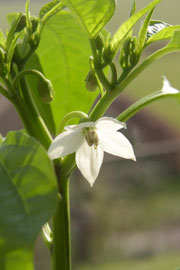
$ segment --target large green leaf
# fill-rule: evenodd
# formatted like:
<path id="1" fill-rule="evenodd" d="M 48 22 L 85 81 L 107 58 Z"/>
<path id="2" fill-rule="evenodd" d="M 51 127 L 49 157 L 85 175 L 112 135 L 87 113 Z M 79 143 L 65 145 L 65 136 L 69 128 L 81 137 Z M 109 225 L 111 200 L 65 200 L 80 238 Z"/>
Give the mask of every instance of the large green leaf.
<path id="1" fill-rule="evenodd" d="M 65 0 L 65 2 L 72 13 L 80 22 L 83 27 L 87 32 L 89 36 L 89 38 L 94 38 L 103 27 L 110 19 L 113 15 L 115 10 L 115 1 L 113 0 Z"/>
<path id="2" fill-rule="evenodd" d="M 79 110 L 88 112 L 98 92 L 88 92 L 85 87 L 85 79 L 89 70 L 89 63 L 90 49 L 87 37 L 79 25 L 68 12 L 63 11 L 52 18 L 46 25 L 42 33 L 40 44 L 37 50 L 37 53 L 41 66 L 46 77 L 51 80 L 54 90 L 54 99 L 51 104 L 51 106 L 55 122 L 57 127 L 62 117 L 67 113 L 74 110 Z"/>
<path id="3" fill-rule="evenodd" d="M 42 226 L 50 219 L 56 209 L 57 201 L 57 192 L 56 179 L 51 161 L 49 159 L 43 147 L 33 138 L 21 132 L 10 132 L 0 147 L 0 270 L 25 270 L 33 270 L 32 256 L 33 246 L 37 236 L 40 231 Z"/>
<path id="4" fill-rule="evenodd" d="M 113 49 L 115 53 L 116 53 L 123 39 L 137 22 L 149 11 L 153 9 L 161 0 L 155 0 L 152 2 L 144 8 L 136 13 L 127 20 L 122 24 L 114 35 L 111 42 L 111 46 Z"/>

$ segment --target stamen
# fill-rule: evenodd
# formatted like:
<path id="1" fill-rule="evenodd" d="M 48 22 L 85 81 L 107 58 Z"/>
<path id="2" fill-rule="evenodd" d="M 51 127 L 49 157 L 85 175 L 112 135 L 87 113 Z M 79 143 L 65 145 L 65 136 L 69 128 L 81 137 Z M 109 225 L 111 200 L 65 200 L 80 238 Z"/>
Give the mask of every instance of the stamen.
<path id="1" fill-rule="evenodd" d="M 89 146 L 93 146 L 94 144 L 94 149 L 97 149 L 98 143 L 99 145 L 99 140 L 98 136 L 96 132 L 96 128 L 92 127 L 88 127 L 90 128 L 86 128 L 83 130 L 84 134 L 84 135 Z"/>

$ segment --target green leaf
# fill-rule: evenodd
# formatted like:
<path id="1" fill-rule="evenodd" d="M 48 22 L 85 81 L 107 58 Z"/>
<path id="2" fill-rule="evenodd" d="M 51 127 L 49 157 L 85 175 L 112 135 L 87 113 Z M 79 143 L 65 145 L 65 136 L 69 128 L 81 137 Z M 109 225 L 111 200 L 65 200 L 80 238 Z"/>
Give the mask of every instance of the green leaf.
<path id="1" fill-rule="evenodd" d="M 15 17 L 13 21 L 12 22 L 11 27 L 9 31 L 7 36 L 6 47 L 7 51 L 8 51 L 11 45 L 11 44 L 13 41 L 14 40 L 17 27 L 21 19 L 22 15 L 22 13 L 20 13 L 17 15 L 14 13 L 11 15 Z"/>
<path id="2" fill-rule="evenodd" d="M 156 41 L 171 39 L 175 31 L 180 30 L 180 25 L 177 25 L 173 26 L 161 21 L 152 21 L 148 29 L 147 36 L 148 39 L 147 40 L 145 46 L 147 46 L 152 43 Z"/>
<path id="3" fill-rule="evenodd" d="M 33 270 L 32 254 L 34 243 L 42 227 L 51 217 L 54 213 L 56 209 L 58 197 L 57 192 L 56 178 L 54 172 L 52 164 L 47 155 L 43 147 L 33 138 L 21 132 L 10 132 L 0 147 L 0 233 L 0 269 L 5 270 L 10 270 L 14 269 L 21 270 Z"/>
<path id="4" fill-rule="evenodd" d="M 28 75 L 27 78 L 29 86 L 35 102 L 42 117 L 49 130 L 52 135 L 55 135 L 56 131 L 55 123 L 54 120 L 51 108 L 49 104 L 46 104 L 40 99 L 38 91 L 38 80 L 32 75 Z M 28 69 L 34 69 L 38 70 L 43 73 L 43 71 L 41 65 L 39 61 L 38 55 L 35 52 L 32 57 L 27 62 L 25 67 Z"/>
<path id="5" fill-rule="evenodd" d="M 149 13 L 146 18 L 139 32 L 138 41 L 138 47 L 139 51 L 142 51 L 143 48 L 146 40 L 148 27 L 149 25 L 150 20 L 154 10 L 154 7 Z"/>
<path id="6" fill-rule="evenodd" d="M 6 42 L 3 31 L 0 29 L 0 47 L 6 48 L 5 47 L 5 42 Z"/>
<path id="7" fill-rule="evenodd" d="M 16 45 L 16 43 L 18 39 L 19 38 L 21 33 L 19 33 L 15 35 L 14 38 L 11 43 L 8 50 L 7 57 L 7 66 L 8 72 L 10 72 L 11 64 L 13 57 Z"/>
<path id="8" fill-rule="evenodd" d="M 9 24 L 12 24 L 14 20 L 15 21 L 17 19 L 20 13 L 16 12 L 11 12 L 13 13 L 8 13 L 6 17 L 7 17 L 7 20 Z"/>
<path id="9" fill-rule="evenodd" d="M 180 49 L 180 30 L 178 31 L 179 30 L 175 31 L 173 36 L 169 43 L 168 44 L 165 48 L 175 48 Z"/>
<path id="10" fill-rule="evenodd" d="M 133 0 L 133 2 L 130 13 L 130 17 L 135 14 L 136 10 L 136 4 L 135 0 Z"/>
<path id="11" fill-rule="evenodd" d="M 50 2 L 45 4 L 41 9 L 39 13 L 40 20 L 41 19 L 46 15 L 47 11 L 48 12 L 55 6 L 56 6 L 58 2 L 61 2 L 57 0 L 54 0 Z"/>
<path id="12" fill-rule="evenodd" d="M 66 5 L 67 5 L 71 12 L 78 20 L 81 24 L 88 34 L 89 38 L 94 38 L 105 25 L 111 18 L 113 16 L 115 9 L 115 1 L 113 0 L 65 0 Z"/>
<path id="13" fill-rule="evenodd" d="M 68 12 L 63 11 L 55 16 L 49 21 L 47 23 L 43 31 L 37 53 L 43 71 L 45 75 L 52 83 L 54 91 L 54 99 L 51 103 L 51 106 L 55 122 L 57 129 L 63 116 L 70 111 L 84 111 L 87 113 L 90 109 L 94 100 L 97 95 L 97 92 L 90 93 L 86 90 L 84 81 L 89 71 L 89 63 L 88 59 L 91 54 L 88 39 L 84 32 L 79 25 Z"/>
<path id="14" fill-rule="evenodd" d="M 46 4 L 42 9 L 39 14 L 41 21 L 40 21 L 41 23 L 40 32 L 42 31 L 44 27 L 47 22 L 51 18 L 65 7 L 64 2 L 60 1 L 57 1 L 55 0 L 51 2 Z"/>
<path id="15" fill-rule="evenodd" d="M 123 23 L 114 35 L 111 42 L 111 46 L 113 49 L 115 54 L 119 48 L 120 45 L 123 39 L 137 22 L 150 10 L 154 8 L 161 0 L 155 0 L 152 2 L 144 8 L 136 13 Z"/>

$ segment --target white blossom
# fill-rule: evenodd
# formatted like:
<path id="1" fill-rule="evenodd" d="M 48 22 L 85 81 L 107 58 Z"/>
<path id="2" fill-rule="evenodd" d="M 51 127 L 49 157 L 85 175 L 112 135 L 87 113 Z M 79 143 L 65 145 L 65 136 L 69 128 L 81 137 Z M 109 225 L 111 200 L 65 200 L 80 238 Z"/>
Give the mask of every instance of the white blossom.
<path id="1" fill-rule="evenodd" d="M 104 152 L 117 156 L 128 159 L 136 160 L 133 149 L 131 144 L 125 136 L 117 131 L 122 128 L 126 128 L 126 125 L 116 119 L 109 117 L 103 117 L 94 122 L 86 122 L 75 125 L 65 127 L 65 131 L 58 135 L 53 141 L 48 151 L 49 157 L 53 159 L 59 158 L 75 152 L 75 158 L 77 166 L 83 175 L 92 186 L 98 175 L 103 161 Z"/>
<path id="2" fill-rule="evenodd" d="M 175 94 L 179 93 L 179 89 L 178 91 L 177 89 L 173 88 L 165 76 L 163 76 L 163 87 L 161 91 L 164 93 L 169 94 Z"/>

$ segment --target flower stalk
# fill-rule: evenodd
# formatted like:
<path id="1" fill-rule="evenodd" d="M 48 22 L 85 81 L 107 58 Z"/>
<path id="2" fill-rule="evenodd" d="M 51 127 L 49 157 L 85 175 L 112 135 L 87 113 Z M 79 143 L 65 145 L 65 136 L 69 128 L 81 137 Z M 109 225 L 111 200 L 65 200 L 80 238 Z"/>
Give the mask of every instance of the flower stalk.
<path id="1" fill-rule="evenodd" d="M 70 233 L 70 223 L 69 202 L 69 179 L 63 179 L 63 175 L 60 180 L 60 191 L 61 197 L 59 200 L 58 206 L 55 214 L 53 218 L 53 243 L 52 262 L 52 270 L 71 270 L 71 254 Z"/>

